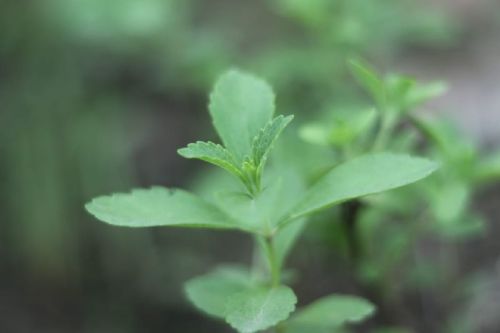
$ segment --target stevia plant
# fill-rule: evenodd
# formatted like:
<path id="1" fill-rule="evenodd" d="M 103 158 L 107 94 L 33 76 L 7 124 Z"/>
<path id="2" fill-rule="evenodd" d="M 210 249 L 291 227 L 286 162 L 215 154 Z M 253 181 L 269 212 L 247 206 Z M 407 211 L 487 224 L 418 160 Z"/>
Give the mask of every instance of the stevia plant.
<path id="1" fill-rule="evenodd" d="M 274 93 L 266 82 L 250 74 L 237 70 L 230 70 L 219 78 L 210 96 L 209 111 L 222 144 L 199 141 L 179 150 L 180 156 L 202 160 L 224 169 L 236 182 L 213 185 L 213 196 L 205 198 L 181 189 L 159 187 L 133 190 L 129 193 L 120 193 L 94 198 L 85 208 L 99 220 L 114 225 L 128 227 L 145 227 L 172 226 L 239 230 L 254 238 L 257 257 L 251 267 L 233 266 L 222 266 L 207 274 L 188 281 L 185 286 L 187 297 L 197 308 L 211 316 L 223 319 L 239 332 L 248 333 L 266 330 L 297 333 L 316 332 L 330 332 L 346 324 L 363 320 L 375 311 L 375 307 L 368 301 L 360 297 L 343 295 L 329 295 L 296 310 L 297 297 L 291 287 L 287 285 L 283 274 L 286 258 L 310 215 L 353 199 L 401 187 L 421 180 L 437 170 L 437 164 L 427 159 L 386 152 L 367 153 L 330 168 L 317 181 L 308 186 L 298 168 L 282 162 L 267 166 L 274 143 L 292 120 L 293 116 L 275 116 Z"/>

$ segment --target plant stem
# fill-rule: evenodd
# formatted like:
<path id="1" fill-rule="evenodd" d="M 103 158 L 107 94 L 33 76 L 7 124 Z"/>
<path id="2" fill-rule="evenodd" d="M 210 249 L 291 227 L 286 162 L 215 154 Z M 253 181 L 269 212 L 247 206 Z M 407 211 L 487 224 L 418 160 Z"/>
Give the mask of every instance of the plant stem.
<path id="1" fill-rule="evenodd" d="M 271 284 L 274 288 L 280 284 L 281 276 L 281 268 L 277 258 L 272 236 L 268 237 L 259 237 L 260 243 L 263 248 L 268 263 L 269 271 L 271 279 Z"/>
<path id="2" fill-rule="evenodd" d="M 394 114 L 396 110 L 385 109 L 381 116 L 381 120 L 380 127 L 374 139 L 373 150 L 378 151 L 382 150 L 386 147 L 388 142 L 391 137 L 395 126 L 399 118 Z"/>
<path id="3" fill-rule="evenodd" d="M 358 263 L 361 258 L 362 253 L 361 243 L 359 239 L 358 228 L 358 216 L 362 207 L 361 201 L 356 200 L 344 203 L 341 207 L 341 212 L 347 240 L 348 244 L 349 253 L 352 264 L 357 268 Z"/>

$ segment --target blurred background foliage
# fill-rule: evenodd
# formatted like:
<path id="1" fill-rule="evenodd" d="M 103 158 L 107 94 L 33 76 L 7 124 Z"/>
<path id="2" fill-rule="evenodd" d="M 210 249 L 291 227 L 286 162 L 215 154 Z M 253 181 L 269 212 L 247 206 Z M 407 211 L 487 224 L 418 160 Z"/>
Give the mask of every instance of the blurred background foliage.
<path id="1" fill-rule="evenodd" d="M 218 74 L 235 65 L 267 78 L 275 86 L 279 113 L 297 114 L 295 127 L 289 131 L 294 145 L 281 151 L 301 163 L 312 165 L 317 172 L 357 152 L 365 144 L 361 135 L 371 124 L 373 102 L 349 74 L 346 58 L 364 57 L 383 69 L 408 71 L 420 78 L 450 80 L 450 93 L 416 110 L 419 117 L 405 117 L 385 146 L 391 150 L 414 151 L 439 159 L 446 168 L 427 182 L 375 198 L 377 206 L 360 217 L 359 235 L 365 255 L 354 266 L 343 224 L 331 222 L 343 216 L 338 210 L 315 218 L 293 256 L 291 267 L 297 267 L 299 296 L 306 301 L 330 292 L 365 293 L 383 305 L 381 313 L 360 332 L 498 332 L 500 328 L 498 245 L 499 188 L 493 184 L 500 176 L 499 140 L 500 102 L 493 89 L 500 79 L 498 30 L 500 26 L 499 3 L 493 0 L 472 1 L 360 0 L 262 0 L 258 1 L 202 0 L 1 0 L 0 5 L 0 264 L 0 332 L 224 332 L 224 326 L 195 312 L 185 300 L 181 289 L 182 281 L 222 261 L 249 261 L 251 242 L 239 234 L 216 235 L 208 231 L 157 230 L 133 231 L 112 228 L 98 223 L 83 212 L 83 202 L 99 194 L 150 185 L 187 186 L 203 191 L 204 186 L 221 178 L 194 162 L 180 159 L 175 150 L 198 137 L 213 137 L 206 112 L 206 95 Z M 387 82 L 397 88 L 399 77 L 391 76 Z M 352 146 L 352 150 L 338 150 L 338 146 Z M 411 124 L 416 132 L 404 130 Z"/>

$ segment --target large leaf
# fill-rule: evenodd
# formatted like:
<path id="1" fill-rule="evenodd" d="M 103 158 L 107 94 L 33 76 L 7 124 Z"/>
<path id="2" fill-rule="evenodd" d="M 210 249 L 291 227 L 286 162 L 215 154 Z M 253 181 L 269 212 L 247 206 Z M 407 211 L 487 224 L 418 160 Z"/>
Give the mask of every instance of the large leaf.
<path id="1" fill-rule="evenodd" d="M 272 288 L 260 288 L 252 289 L 230 296 L 227 304 L 226 321 L 233 327 L 242 333 L 251 333 L 267 329 L 288 318 L 291 312 L 295 311 L 295 305 L 297 301 L 296 296 L 290 288 L 285 286 L 280 286 Z"/>
<path id="2" fill-rule="evenodd" d="M 286 325 L 286 333 L 302 333 L 306 332 L 323 333 L 328 333 L 332 332 L 337 328 L 348 323 L 358 322 L 369 316 L 374 312 L 375 308 L 370 302 L 358 297 L 342 295 L 332 295 L 318 300 L 297 312 L 289 321 Z"/>
<path id="3" fill-rule="evenodd" d="M 388 153 L 378 153 L 365 155 L 346 162 L 331 170 L 306 192 L 304 198 L 290 216 L 291 219 L 299 217 L 347 200 L 396 188 L 415 182 L 428 176 L 438 168 L 437 164 L 426 159 Z"/>
<path id="4" fill-rule="evenodd" d="M 154 187 L 150 189 L 136 189 L 129 193 L 121 193 L 95 198 L 85 206 L 90 213 L 100 220 L 113 225 L 131 227 L 174 226 L 220 228 L 243 228 L 232 219 L 215 206 L 188 192 L 182 190 Z"/>
<path id="5" fill-rule="evenodd" d="M 213 316 L 224 318 L 226 311 L 226 303 L 230 296 L 247 290 L 253 285 L 248 270 L 234 267 L 221 267 L 208 274 L 191 279 L 185 285 L 185 291 L 190 301 L 199 309 Z"/>
<path id="6" fill-rule="evenodd" d="M 215 127 L 225 146 L 236 156 L 239 162 L 242 162 L 245 156 L 251 153 L 252 141 L 259 132 L 271 119 L 274 112 L 274 95 L 271 87 L 264 81 L 246 73 L 235 70 L 231 70 L 222 75 L 217 82 L 211 95 L 209 108 L 213 121 Z"/>
<path id="7" fill-rule="evenodd" d="M 218 166 L 228 171 L 238 177 L 243 177 L 233 155 L 226 149 L 222 146 L 218 144 L 211 142 L 204 142 L 198 141 L 198 142 L 189 144 L 187 147 L 178 150 L 178 153 L 182 156 L 186 158 L 194 158 L 202 160 Z"/>

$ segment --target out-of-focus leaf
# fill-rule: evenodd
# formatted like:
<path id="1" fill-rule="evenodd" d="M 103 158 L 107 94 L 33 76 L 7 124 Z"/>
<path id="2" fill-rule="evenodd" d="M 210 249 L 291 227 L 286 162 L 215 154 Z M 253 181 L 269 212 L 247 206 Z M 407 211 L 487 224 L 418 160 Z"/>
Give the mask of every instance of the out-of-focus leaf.
<path id="1" fill-rule="evenodd" d="M 333 144 L 340 147 L 350 144 L 356 139 L 367 132 L 375 123 L 377 116 L 375 109 L 368 109 L 368 110 L 352 113 L 354 112 L 344 115 L 340 115 L 335 119 L 335 123 L 331 131 L 329 140 Z"/>
<path id="2" fill-rule="evenodd" d="M 452 240 L 464 240 L 482 235 L 484 235 L 487 229 L 487 225 L 486 221 L 482 218 L 478 216 L 471 214 L 467 214 L 459 219 L 445 225 L 439 224 L 435 226 L 435 231 L 439 233 L 443 237 Z"/>
<path id="3" fill-rule="evenodd" d="M 343 112 L 335 110 L 333 117 L 334 117 L 333 121 L 320 123 L 311 123 L 304 126 L 300 129 L 299 134 L 302 139 L 307 142 L 313 144 L 325 146 L 333 145 L 340 148 L 344 147 L 363 135 L 366 134 L 375 123 L 377 116 L 375 109 L 369 109 L 367 110 L 358 111 L 351 110 Z"/>
<path id="4" fill-rule="evenodd" d="M 412 89 L 410 89 L 405 99 L 405 108 L 413 108 L 434 98 L 443 95 L 447 91 L 448 87 L 446 83 L 441 81 L 438 81 L 425 84 L 419 84 L 415 85 Z"/>
<path id="5" fill-rule="evenodd" d="M 460 218 L 466 209 L 466 206 L 468 202 L 469 194 L 467 186 L 465 184 L 458 182 L 449 182 L 449 183 L 442 185 L 435 189 L 431 205 L 436 219 L 443 225 L 451 224 L 455 221 Z"/>
<path id="6" fill-rule="evenodd" d="M 226 316 L 226 321 L 233 327 L 242 333 L 251 333 L 267 329 L 288 318 L 290 314 L 295 310 L 295 306 L 297 299 L 294 293 L 289 287 L 282 286 L 271 288 L 266 288 L 262 287 L 241 292 L 230 296 L 227 301 Z"/>
<path id="7" fill-rule="evenodd" d="M 388 153 L 378 153 L 365 155 L 351 160 L 336 167 L 329 172 L 307 191 L 303 199 L 298 206 L 291 214 L 290 218 L 295 218 L 312 213 L 327 207 L 347 200 L 396 188 L 415 182 L 428 176 L 437 169 L 438 165 L 434 162 L 423 158 L 413 157 Z"/>
<path id="8" fill-rule="evenodd" d="M 88 212 L 100 220 L 113 225 L 131 227 L 173 226 L 239 229 L 243 228 L 217 207 L 186 191 L 159 187 L 154 187 L 150 189 L 139 189 L 133 190 L 129 193 L 120 193 L 95 198 L 85 206 Z"/>
<path id="9" fill-rule="evenodd" d="M 428 101 L 445 93 L 447 89 L 447 85 L 443 82 L 438 81 L 425 84 L 417 83 L 413 78 L 401 75 L 389 75 L 385 80 L 390 102 L 392 109 L 402 112 L 406 112 Z"/>
<path id="10" fill-rule="evenodd" d="M 384 109 L 387 101 L 386 91 L 384 82 L 379 76 L 375 70 L 371 68 L 368 64 L 364 63 L 359 60 L 350 60 L 349 63 L 351 72 L 358 82 L 370 95 L 377 104 L 378 108 Z"/>
<path id="11" fill-rule="evenodd" d="M 326 146 L 330 145 L 330 131 L 328 127 L 324 124 L 316 123 L 310 123 L 301 127 L 299 131 L 299 136 L 305 141 L 312 144 Z"/>
<path id="12" fill-rule="evenodd" d="M 252 146 L 253 140 L 258 134 L 261 129 L 270 121 L 274 112 L 274 94 L 271 87 L 264 81 L 249 74 L 236 70 L 230 70 L 222 75 L 218 80 L 210 96 L 210 103 L 209 108 L 215 128 L 228 150 L 232 152 L 241 164 L 245 157 L 250 154 Z"/>
<path id="13" fill-rule="evenodd" d="M 225 317 L 227 307 L 226 303 L 230 296 L 244 291 L 254 286 L 253 282 L 250 278 L 250 273 L 247 269 L 227 266 L 229 267 L 221 267 L 208 274 L 191 279 L 185 283 L 185 291 L 190 301 L 199 309 L 213 316 L 223 318 Z"/>
<path id="14" fill-rule="evenodd" d="M 495 181 L 500 180 L 500 152 L 496 152 L 498 153 L 494 154 L 479 162 L 476 173 L 475 178 L 478 182 L 484 183 L 490 181 Z"/>
<path id="15" fill-rule="evenodd" d="M 361 321 L 374 313 L 376 307 L 368 301 L 359 297 L 342 295 L 332 295 L 320 299 L 300 310 L 287 322 L 285 329 L 287 333 L 301 333 L 305 332 L 324 333 L 330 333 L 341 326 L 349 323 L 353 323 Z"/>

